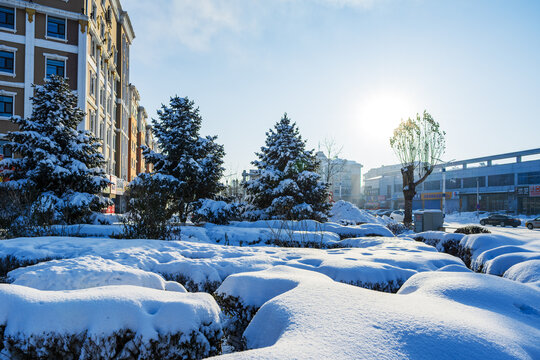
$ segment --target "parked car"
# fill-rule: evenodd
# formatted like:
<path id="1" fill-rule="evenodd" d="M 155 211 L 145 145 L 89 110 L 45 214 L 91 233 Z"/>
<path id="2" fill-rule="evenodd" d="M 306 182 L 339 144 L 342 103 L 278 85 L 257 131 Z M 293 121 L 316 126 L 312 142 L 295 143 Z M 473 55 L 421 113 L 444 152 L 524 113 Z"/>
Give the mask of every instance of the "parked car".
<path id="1" fill-rule="evenodd" d="M 492 225 L 496 226 L 499 225 L 503 227 L 506 226 L 511 226 L 516 227 L 520 225 L 521 225 L 521 220 L 505 215 L 498 214 L 494 214 L 480 220 L 480 225 L 484 226 L 487 225 Z"/>
<path id="2" fill-rule="evenodd" d="M 395 210 L 397 211 L 393 211 L 390 215 L 391 216 L 389 217 L 398 222 L 403 222 L 404 218 L 404 211 L 402 210 Z"/>
<path id="3" fill-rule="evenodd" d="M 540 217 L 538 217 L 532 220 L 528 220 L 525 225 L 529 230 L 533 230 L 535 228 L 540 228 Z"/>
<path id="4" fill-rule="evenodd" d="M 381 217 L 386 216 L 390 216 L 392 212 L 392 210 L 386 209 L 381 209 L 377 211 L 377 215 Z"/>

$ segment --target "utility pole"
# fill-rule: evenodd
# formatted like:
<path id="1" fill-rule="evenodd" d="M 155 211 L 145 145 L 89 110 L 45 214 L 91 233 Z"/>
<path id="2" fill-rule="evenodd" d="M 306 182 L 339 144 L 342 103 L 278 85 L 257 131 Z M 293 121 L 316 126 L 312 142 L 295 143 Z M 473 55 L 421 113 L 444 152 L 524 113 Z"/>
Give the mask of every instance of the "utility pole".
<path id="1" fill-rule="evenodd" d="M 479 218 L 479 178 L 477 176 L 477 184 L 476 201 L 476 208 L 477 218 Z"/>
<path id="2" fill-rule="evenodd" d="M 446 189 L 446 169 L 444 168 L 442 168 L 442 210 L 443 216 L 445 215 Z"/>

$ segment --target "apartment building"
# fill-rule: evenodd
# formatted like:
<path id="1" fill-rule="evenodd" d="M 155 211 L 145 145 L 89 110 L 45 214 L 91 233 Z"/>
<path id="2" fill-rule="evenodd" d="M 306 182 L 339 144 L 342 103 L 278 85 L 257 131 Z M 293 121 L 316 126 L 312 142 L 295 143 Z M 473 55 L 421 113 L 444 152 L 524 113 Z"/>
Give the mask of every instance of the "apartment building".
<path id="1" fill-rule="evenodd" d="M 86 114 L 85 120 L 79 125 L 79 129 L 92 131 L 102 142 L 102 151 L 106 162 L 105 167 L 113 184 L 104 192 L 112 198 L 121 197 L 128 182 L 137 175 L 137 167 L 144 168 L 144 164 L 139 167 L 137 154 L 138 138 L 141 130 L 146 140 L 148 131 L 146 125 L 138 124 L 139 93 L 129 82 L 130 64 L 130 47 L 135 37 L 134 31 L 128 14 L 123 10 L 119 0 L 0 0 L 0 157 L 13 156 L 3 146 L 2 135 L 17 128 L 9 119 L 14 116 L 29 117 L 32 111 L 30 98 L 33 94 L 32 84 L 42 85 L 51 74 L 65 76 L 70 86 L 78 94 L 78 105 Z"/>
<path id="2" fill-rule="evenodd" d="M 322 151 L 317 151 L 316 156 L 320 162 L 319 173 L 325 181 L 329 174 L 330 189 L 331 197 L 333 201 L 343 200 L 348 201 L 357 205 L 360 205 L 362 198 L 361 185 L 362 171 L 363 165 L 355 161 L 337 158 L 329 161 L 327 157 Z"/>
<path id="3" fill-rule="evenodd" d="M 139 106 L 137 110 L 137 144 L 136 165 L 136 175 L 146 172 L 146 163 L 143 156 L 142 146 L 149 146 L 146 141 L 147 137 L 146 136 L 147 121 L 148 117 L 146 110 L 143 106 Z"/>
<path id="4" fill-rule="evenodd" d="M 128 181 L 130 182 L 138 175 L 137 170 L 137 143 L 138 123 L 137 125 L 140 96 L 139 93 L 134 85 L 130 84 L 129 87 L 129 107 L 128 130 Z"/>

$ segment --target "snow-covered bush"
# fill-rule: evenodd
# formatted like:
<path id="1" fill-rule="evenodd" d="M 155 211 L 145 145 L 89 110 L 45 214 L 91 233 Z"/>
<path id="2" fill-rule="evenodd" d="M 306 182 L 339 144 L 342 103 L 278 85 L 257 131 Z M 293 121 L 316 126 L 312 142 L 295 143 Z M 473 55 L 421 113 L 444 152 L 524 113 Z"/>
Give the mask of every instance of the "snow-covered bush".
<path id="1" fill-rule="evenodd" d="M 196 359 L 217 355 L 221 352 L 222 331 L 218 305 L 209 294 L 194 294 L 164 291 L 132 286 L 111 286 L 66 292 L 42 291 L 15 285 L 0 284 L 0 356 L 10 359 Z M 39 312 L 39 316 L 28 317 Z"/>
<path id="2" fill-rule="evenodd" d="M 483 234 L 490 233 L 492 232 L 483 227 L 475 225 L 468 225 L 456 229 L 454 233 L 459 233 L 468 235 L 471 234 Z"/>
<path id="3" fill-rule="evenodd" d="M 429 231 L 416 234 L 411 237 L 417 241 L 420 241 L 432 246 L 436 247 L 438 251 L 446 253 L 461 258 L 467 267 L 471 268 L 472 254 L 470 249 L 462 244 L 462 240 L 465 236 L 465 234 L 455 233 L 447 233 L 440 231 Z"/>
<path id="4" fill-rule="evenodd" d="M 259 171 L 258 176 L 242 184 L 246 189 L 248 195 L 247 199 L 249 204 L 245 212 L 246 220 L 268 220 L 272 219 L 287 220 L 296 220 L 309 219 L 325 221 L 330 207 L 328 200 L 328 184 L 323 182 L 317 172 L 319 163 L 312 150 L 305 150 L 306 144 L 302 138 L 296 125 L 285 114 L 281 120 L 275 124 L 274 129 L 270 129 L 266 134 L 265 146 L 261 147 L 261 153 L 257 153 L 258 160 L 251 162 Z"/>
<path id="5" fill-rule="evenodd" d="M 19 215 L 29 217 L 38 225 L 49 225 L 53 223 L 65 223 L 69 224 L 80 223 L 83 218 L 104 207 L 108 203 L 98 195 L 109 182 L 102 168 L 104 160 L 100 150 L 101 142 L 87 131 L 77 130 L 77 126 L 84 120 L 85 113 L 77 107 L 77 96 L 72 91 L 64 78 L 55 76 L 48 79 L 43 86 L 35 86 L 34 95 L 31 99 L 33 106 L 32 115 L 28 118 L 13 118 L 12 121 L 18 126 L 19 130 L 7 134 L 7 147 L 20 156 L 0 160 L 0 177 L 10 180 L 0 183 L 0 188 L 22 193 L 25 201 L 23 208 L 27 210 Z"/>
<path id="6" fill-rule="evenodd" d="M 192 223 L 211 223 L 219 225 L 224 225 L 229 224 L 230 221 L 236 221 L 241 220 L 241 215 L 243 207 L 243 204 L 239 203 L 228 203 L 224 201 L 220 201 L 209 199 L 200 199 L 193 204 L 193 211 L 191 219 Z"/>
<path id="7" fill-rule="evenodd" d="M 175 202 L 175 194 L 173 190 L 177 188 L 179 182 L 175 177 L 158 174 L 150 174 L 142 173 L 129 184 L 126 194 L 128 196 L 127 209 L 127 213 L 124 221 L 124 237 L 129 238 L 169 239 L 173 236 L 173 232 L 170 221 L 176 211 Z"/>

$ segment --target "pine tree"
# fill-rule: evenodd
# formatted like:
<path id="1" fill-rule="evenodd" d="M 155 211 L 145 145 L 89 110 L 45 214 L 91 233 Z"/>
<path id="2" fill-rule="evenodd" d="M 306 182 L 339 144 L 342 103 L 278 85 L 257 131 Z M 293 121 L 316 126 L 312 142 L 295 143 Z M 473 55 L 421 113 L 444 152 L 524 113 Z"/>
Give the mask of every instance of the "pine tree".
<path id="1" fill-rule="evenodd" d="M 162 109 L 158 111 L 159 121 L 154 121 L 152 130 L 158 144 L 159 154 L 145 147 L 144 152 L 145 160 L 154 165 L 154 173 L 162 175 L 159 181 L 166 181 L 166 176 L 170 176 L 175 181 L 170 181 L 171 192 L 175 194 L 175 208 L 182 222 L 185 222 L 196 201 L 205 198 L 213 199 L 224 187 L 219 181 L 223 174 L 223 158 L 225 154 L 223 146 L 215 142 L 216 136 L 199 137 L 202 120 L 198 110 L 190 99 L 176 96 L 170 99 L 170 106 L 162 105 Z"/>
<path id="2" fill-rule="evenodd" d="M 260 153 L 256 153 L 258 160 L 251 162 L 259 171 L 259 176 L 244 183 L 251 208 L 246 215 L 254 219 L 274 219 L 293 220 L 310 219 L 325 221 L 330 207 L 328 200 L 328 184 L 321 181 L 321 177 L 317 172 L 319 163 L 314 154 L 314 150 L 305 150 L 306 144 L 299 132 L 296 123 L 292 123 L 285 113 L 282 119 L 271 129 L 267 133 L 265 144 Z"/>
<path id="3" fill-rule="evenodd" d="M 77 130 L 77 126 L 84 118 L 84 113 L 77 106 L 77 97 L 72 91 L 63 77 L 54 76 L 47 80 L 43 86 L 34 86 L 35 92 L 31 100 L 33 104 L 33 111 L 29 119 L 17 117 L 11 120 L 19 126 L 19 131 L 11 132 L 7 135 L 8 147 L 19 156 L 9 159 L 4 159 L 0 164 L 0 175 L 11 180 L 0 184 L 3 188 L 24 192 L 30 200 L 32 211 L 43 214 L 49 212 L 52 217 L 48 220 L 55 222 L 74 223 L 80 221 L 82 217 L 102 208 L 105 202 L 98 194 L 109 183 L 102 168 L 104 161 L 99 149 L 101 145 L 99 140 L 86 131 Z"/>

